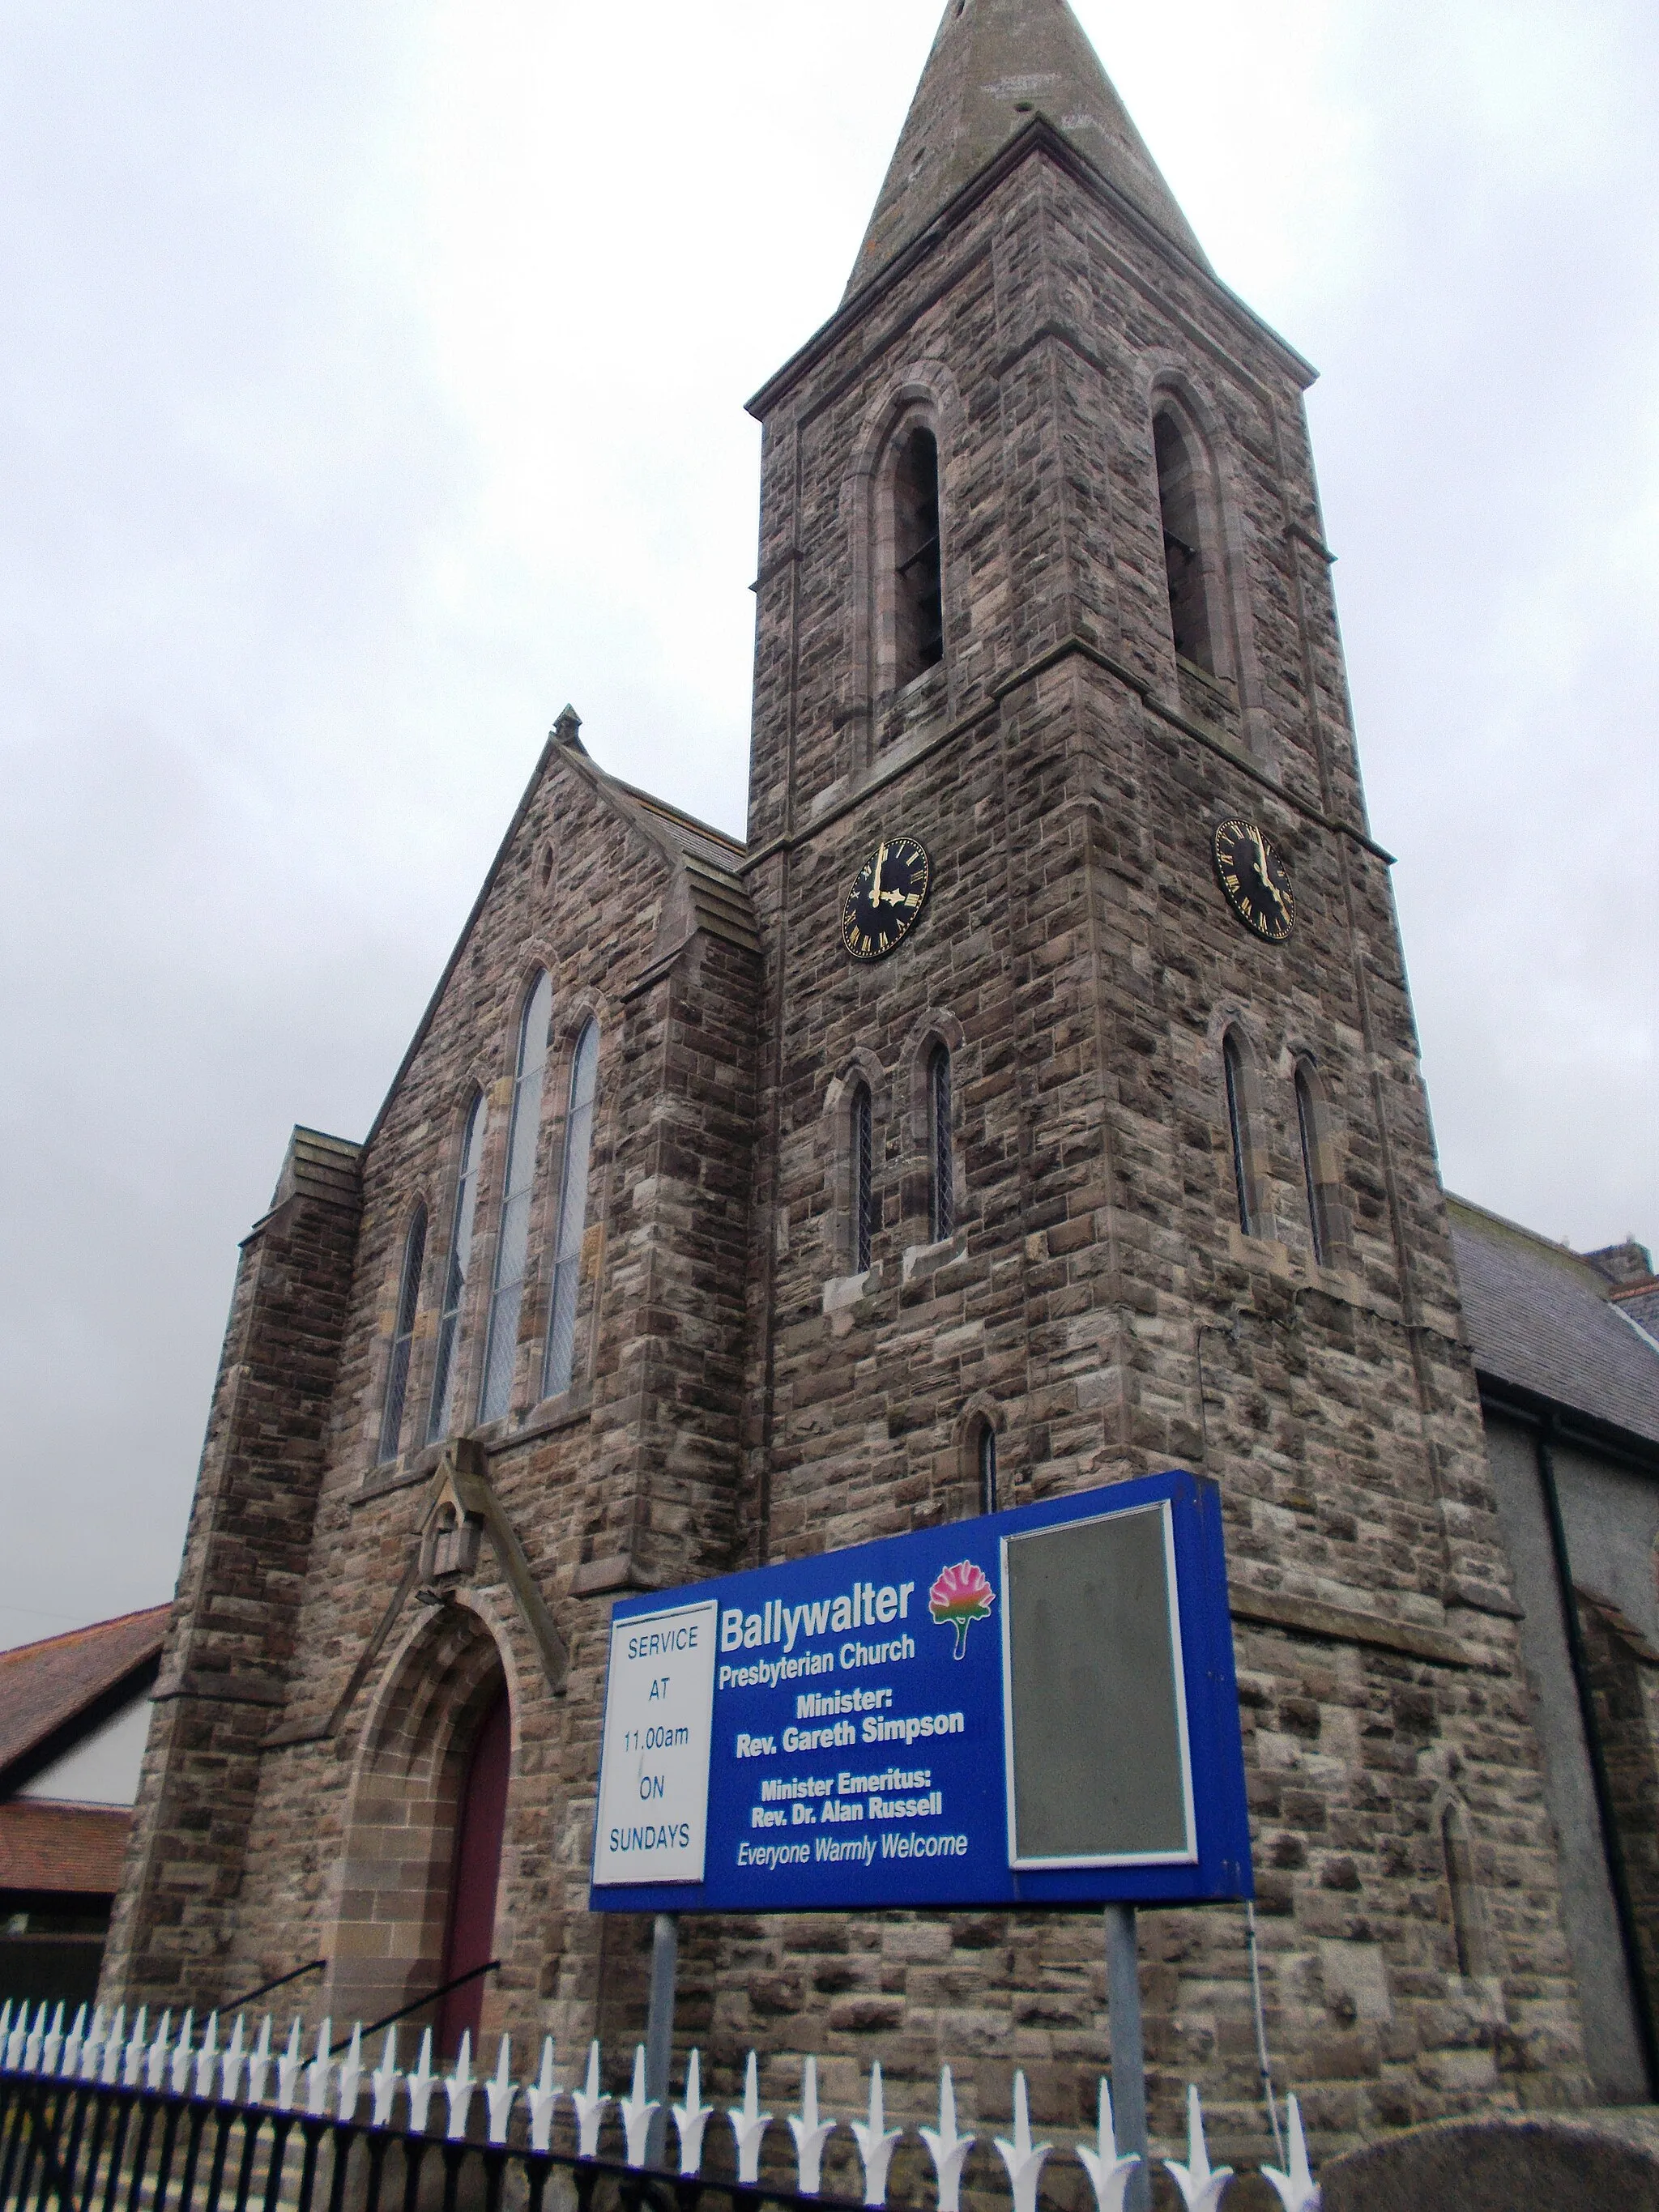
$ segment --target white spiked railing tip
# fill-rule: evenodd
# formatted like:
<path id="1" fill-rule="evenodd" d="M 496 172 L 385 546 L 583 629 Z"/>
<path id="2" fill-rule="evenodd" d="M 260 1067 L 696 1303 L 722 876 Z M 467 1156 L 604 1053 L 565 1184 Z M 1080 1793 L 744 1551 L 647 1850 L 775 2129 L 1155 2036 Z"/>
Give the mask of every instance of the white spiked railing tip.
<path id="1" fill-rule="evenodd" d="M 49 2075 L 56 2075 L 64 2044 L 64 2024 L 66 2006 L 60 2002 L 57 2006 L 42 2045 L 41 2063 L 43 2070 Z"/>
<path id="2" fill-rule="evenodd" d="M 886 2129 L 883 2087 L 879 2061 L 872 2063 L 867 2121 L 850 2124 L 858 2144 L 865 2177 L 865 2206 L 884 2205 L 889 2164 L 902 2130 Z"/>
<path id="3" fill-rule="evenodd" d="M 1042 2166 L 1053 2148 L 1049 2144 L 1033 2144 L 1030 2130 L 1027 2087 L 1023 2069 L 1015 2074 L 1012 2141 L 995 2137 L 995 2146 L 1008 2172 L 1015 2212 L 1036 2212 L 1036 2193 Z"/>
<path id="4" fill-rule="evenodd" d="M 113 2087 L 118 2081 L 124 2063 L 125 2028 L 125 2008 L 118 2005 L 104 2049 L 99 2079 L 106 2085 Z"/>
<path id="5" fill-rule="evenodd" d="M 347 2057 L 338 2068 L 336 2109 L 337 2118 L 344 2123 L 355 2119 L 360 2096 L 362 2075 L 362 2027 L 358 2022 L 354 2027 Z"/>
<path id="6" fill-rule="evenodd" d="M 591 2043 L 585 2087 L 569 2092 L 578 2117 L 578 2155 L 590 2160 L 598 2156 L 599 2136 L 605 2106 L 611 2100 L 600 2091 L 600 2051 L 597 2038 Z"/>
<path id="7" fill-rule="evenodd" d="M 226 2049 L 221 2063 L 222 2096 L 224 2101 L 231 2103 L 238 2102 L 240 2080 L 246 2060 L 244 2047 L 244 2016 L 239 2014 L 234 2025 L 230 2041 Z M 258 2101 L 251 2097 L 249 2101 Z"/>
<path id="8" fill-rule="evenodd" d="M 204 2032 L 201 2051 L 196 2057 L 194 2070 L 194 2087 L 197 2098 L 203 2100 L 211 2099 L 214 2090 L 214 2079 L 218 2064 L 217 2039 L 218 2016 L 216 2011 L 210 2013 Z"/>
<path id="9" fill-rule="evenodd" d="M 705 2130 L 714 2107 L 702 2101 L 700 2054 L 695 2046 L 689 2056 L 684 2104 L 670 2106 L 676 2128 L 679 2155 L 679 2172 L 683 2177 L 696 2176 L 700 2170 Z"/>
<path id="10" fill-rule="evenodd" d="M 246 2062 L 247 2084 L 246 2100 L 250 2105 L 264 2103 L 270 2069 L 273 2063 L 271 2048 L 272 2017 L 268 2012 L 262 2021 L 257 2042 Z"/>
<path id="11" fill-rule="evenodd" d="M 372 2124 L 378 2129 L 389 2126 L 399 2076 L 396 2062 L 397 2045 L 397 2028 L 392 2025 L 386 2029 L 380 2063 L 370 2077 L 373 2094 Z"/>
<path id="12" fill-rule="evenodd" d="M 325 2017 L 319 2029 L 314 2057 L 304 2070 L 306 2085 L 306 2107 L 308 2117 L 319 2118 L 325 2116 L 333 2065 L 331 2054 L 331 2021 Z"/>
<path id="13" fill-rule="evenodd" d="M 1117 2149 L 1114 2115 L 1108 2080 L 1103 2076 L 1100 2077 L 1097 2144 L 1093 2149 L 1081 2142 L 1075 2147 L 1075 2154 L 1090 2178 L 1098 2212 L 1122 2212 L 1126 2191 L 1142 2162 L 1139 2155 L 1120 2156 Z"/>
<path id="14" fill-rule="evenodd" d="M 464 2030 L 454 2069 L 444 2082 L 448 2113 L 447 2133 L 448 2141 L 465 2142 L 471 2108 L 477 2085 L 471 2069 L 471 2030 Z"/>
<path id="15" fill-rule="evenodd" d="M 293 2021 L 288 2044 L 277 2061 L 277 2075 L 278 2086 L 276 2106 L 281 2112 L 290 2112 L 295 2108 L 302 2063 L 301 2045 L 301 2021 L 296 2014 Z"/>
<path id="16" fill-rule="evenodd" d="M 1197 2087 L 1188 2087 L 1188 2160 L 1185 2165 L 1169 2159 L 1164 2163 L 1180 2191 L 1188 2212 L 1218 2212 L 1221 2197 L 1233 2175 L 1231 2167 L 1211 2168 L 1204 2130 L 1201 2105 Z"/>
<path id="17" fill-rule="evenodd" d="M 83 2003 L 78 2009 L 64 2045 L 59 2071 L 64 2078 L 72 2078 L 79 2075 L 83 2049 L 87 2008 Z"/>
<path id="18" fill-rule="evenodd" d="M 187 2009 L 179 2030 L 178 2041 L 173 2051 L 168 2069 L 168 2082 L 173 2095 L 182 2096 L 187 2094 L 193 2066 L 193 2010 Z"/>
<path id="19" fill-rule="evenodd" d="M 789 2117 L 788 2124 L 796 2145 L 799 2193 L 809 2196 L 817 2195 L 822 2185 L 821 2175 L 823 2150 L 836 2124 L 835 2118 L 821 2116 L 818 2105 L 816 2058 L 808 2055 L 804 2063 L 800 2114 Z"/>
<path id="20" fill-rule="evenodd" d="M 144 2068 L 144 2086 L 153 2094 L 160 2091 L 165 2084 L 167 2065 L 171 2019 L 170 2010 L 164 2010 L 154 2040 L 145 2053 Z"/>
<path id="21" fill-rule="evenodd" d="M 539 2076 L 534 2084 L 526 2084 L 526 2092 L 530 2111 L 530 2133 L 532 2149 L 542 2154 L 550 2151 L 555 2108 L 559 2093 L 554 2083 L 554 2039 L 548 2035 L 544 2041 Z"/>
<path id="22" fill-rule="evenodd" d="M 511 2076 L 511 2042 L 504 2033 L 499 2039 L 496 2073 L 485 2085 L 489 2118 L 489 2139 L 493 2145 L 505 2144 L 518 2089 Z"/>
<path id="23" fill-rule="evenodd" d="M 431 2100 L 439 2077 L 432 2068 L 432 2029 L 428 2027 L 423 2030 L 416 2065 L 406 2076 L 404 2085 L 408 2100 L 410 2131 L 424 2135 L 428 2128 Z"/>
<path id="24" fill-rule="evenodd" d="M 736 2141 L 739 2183 L 752 2185 L 757 2182 L 763 2139 L 772 2115 L 761 2111 L 759 2102 L 757 2058 L 752 2049 L 747 2057 L 744 2105 L 726 2108 Z"/>
<path id="25" fill-rule="evenodd" d="M 121 2056 L 121 2086 L 135 2088 L 138 2087 L 146 2054 L 145 2036 L 147 2008 L 141 2006 L 135 2018 L 130 2037 Z"/>
<path id="26" fill-rule="evenodd" d="M 644 2045 L 636 2045 L 631 2087 L 629 2097 L 617 2105 L 624 2127 L 627 2163 L 640 2168 L 646 2165 L 651 2123 L 659 2108 L 659 2100 L 646 2098 L 646 2057 Z"/>
<path id="27" fill-rule="evenodd" d="M 934 2167 L 938 2192 L 938 2212 L 959 2212 L 959 2197 L 963 2167 L 976 2138 L 970 2135 L 964 2136 L 958 2133 L 953 2077 L 950 2066 L 941 2068 L 938 2130 L 924 2128 L 919 2130 Z"/>
<path id="28" fill-rule="evenodd" d="M 1322 2195 L 1311 2175 L 1298 2100 L 1293 2094 L 1286 2096 L 1286 2130 L 1289 2148 L 1289 2171 L 1265 2166 L 1261 2170 L 1279 2197 L 1285 2212 L 1318 2212 Z"/>

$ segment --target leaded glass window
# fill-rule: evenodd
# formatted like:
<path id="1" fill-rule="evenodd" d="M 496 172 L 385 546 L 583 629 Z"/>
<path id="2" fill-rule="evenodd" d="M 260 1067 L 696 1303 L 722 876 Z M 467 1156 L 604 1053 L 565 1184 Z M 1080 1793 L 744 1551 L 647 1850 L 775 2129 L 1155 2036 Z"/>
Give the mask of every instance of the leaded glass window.
<path id="1" fill-rule="evenodd" d="M 455 1378 L 459 1363 L 459 1336 L 475 1218 L 478 1176 L 487 1127 L 487 1105 L 482 1092 L 475 1096 L 467 1117 L 458 1176 L 449 1249 L 446 1267 L 427 1440 L 439 1441 L 449 1433 Z"/>
<path id="2" fill-rule="evenodd" d="M 851 1121 L 852 1249 L 854 1273 L 864 1273 L 872 1265 L 873 1218 L 872 1133 L 872 1106 L 869 1087 L 860 1083 L 854 1094 Z"/>
<path id="3" fill-rule="evenodd" d="M 1328 1223 L 1318 1158 L 1318 1121 L 1311 1080 L 1305 1063 L 1297 1063 L 1295 1086 L 1301 1150 L 1313 1252 L 1317 1265 L 1327 1263 L 1329 1243 Z"/>
<path id="4" fill-rule="evenodd" d="M 520 1026 L 502 1200 L 478 1419 L 485 1423 L 504 1415 L 510 1404 L 522 1300 L 551 1005 L 550 982 L 544 971 L 538 978 L 526 1006 Z"/>
<path id="5" fill-rule="evenodd" d="M 415 1323 L 424 1256 L 428 1222 L 425 1205 L 418 1206 L 406 1237 L 398 1308 L 384 1405 L 379 1451 L 380 1461 L 387 1462 L 397 1457 L 401 1435 Z"/>
<path id="6" fill-rule="evenodd" d="M 951 1114 L 951 1083 L 950 1052 L 941 1044 L 933 1050 L 929 1064 L 930 1151 L 930 1232 L 933 1242 L 945 1241 L 953 1235 L 955 1216 Z"/>
<path id="7" fill-rule="evenodd" d="M 1242 1051 L 1234 1034 L 1230 1030 L 1224 1040 L 1223 1054 L 1227 1109 L 1238 1220 L 1241 1230 L 1247 1236 L 1254 1234 L 1253 1212 L 1248 1165 L 1247 1114 Z"/>
<path id="8" fill-rule="evenodd" d="M 599 1036 L 597 1024 L 589 1020 L 578 1040 L 572 1070 L 556 1239 L 554 1273 L 544 1379 L 544 1395 L 556 1395 L 570 1389 L 574 1375 L 582 1244 L 586 1232 Z"/>
<path id="9" fill-rule="evenodd" d="M 995 1428 L 988 1419 L 981 1426 L 978 1440 L 978 1462 L 981 1512 L 988 1514 L 996 1512 L 998 1504 L 997 1474 L 997 1440 Z"/>

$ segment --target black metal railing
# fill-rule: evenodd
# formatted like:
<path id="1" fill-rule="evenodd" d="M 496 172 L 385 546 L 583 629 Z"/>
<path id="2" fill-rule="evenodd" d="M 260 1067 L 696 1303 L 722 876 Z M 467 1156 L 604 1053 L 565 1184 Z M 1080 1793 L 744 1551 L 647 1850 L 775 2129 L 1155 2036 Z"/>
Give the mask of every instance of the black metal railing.
<path id="1" fill-rule="evenodd" d="M 331 2117 L 0 2070 L 0 2212 L 428 2212 L 545 2211 L 550 2182 L 561 2177 L 551 2203 L 582 2212 L 760 2212 L 763 2206 L 790 2212 L 858 2212 L 854 2201 L 715 2174 L 690 2176 L 576 2154 L 574 2144 L 539 2152 L 523 2142 L 453 2141 L 437 2129 L 421 2135 Z"/>

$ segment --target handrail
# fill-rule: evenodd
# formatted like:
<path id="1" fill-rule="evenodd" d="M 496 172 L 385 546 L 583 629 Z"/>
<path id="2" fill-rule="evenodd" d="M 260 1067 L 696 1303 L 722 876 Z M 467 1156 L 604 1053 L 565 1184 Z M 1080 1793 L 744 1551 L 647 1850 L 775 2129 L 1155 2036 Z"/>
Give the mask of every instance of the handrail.
<path id="1" fill-rule="evenodd" d="M 265 1983 L 238 1997 L 223 2002 L 218 2009 L 228 2014 L 240 2010 L 259 1997 L 319 1971 L 325 1970 L 329 1962 L 325 1958 L 319 1958 L 283 1975 Z"/>
<path id="2" fill-rule="evenodd" d="M 397 2010 L 354 2032 L 364 2040 L 481 1976 L 501 1970 L 501 1961 L 497 1959 L 489 1961 L 420 1995 Z M 331 2047 L 330 2056 L 349 2046 L 354 2038 L 348 2036 L 337 2040 Z"/>

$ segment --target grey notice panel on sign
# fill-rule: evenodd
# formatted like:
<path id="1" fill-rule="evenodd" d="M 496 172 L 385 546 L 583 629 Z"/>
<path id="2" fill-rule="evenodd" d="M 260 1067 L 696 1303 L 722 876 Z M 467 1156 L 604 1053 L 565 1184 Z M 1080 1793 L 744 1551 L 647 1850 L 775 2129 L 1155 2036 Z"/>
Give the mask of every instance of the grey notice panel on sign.
<path id="1" fill-rule="evenodd" d="M 1196 1855 L 1170 1510 L 1156 1504 L 1017 1536 L 1006 1540 L 1004 1639 L 1011 1865 L 1027 1866 L 1181 1861 Z"/>

